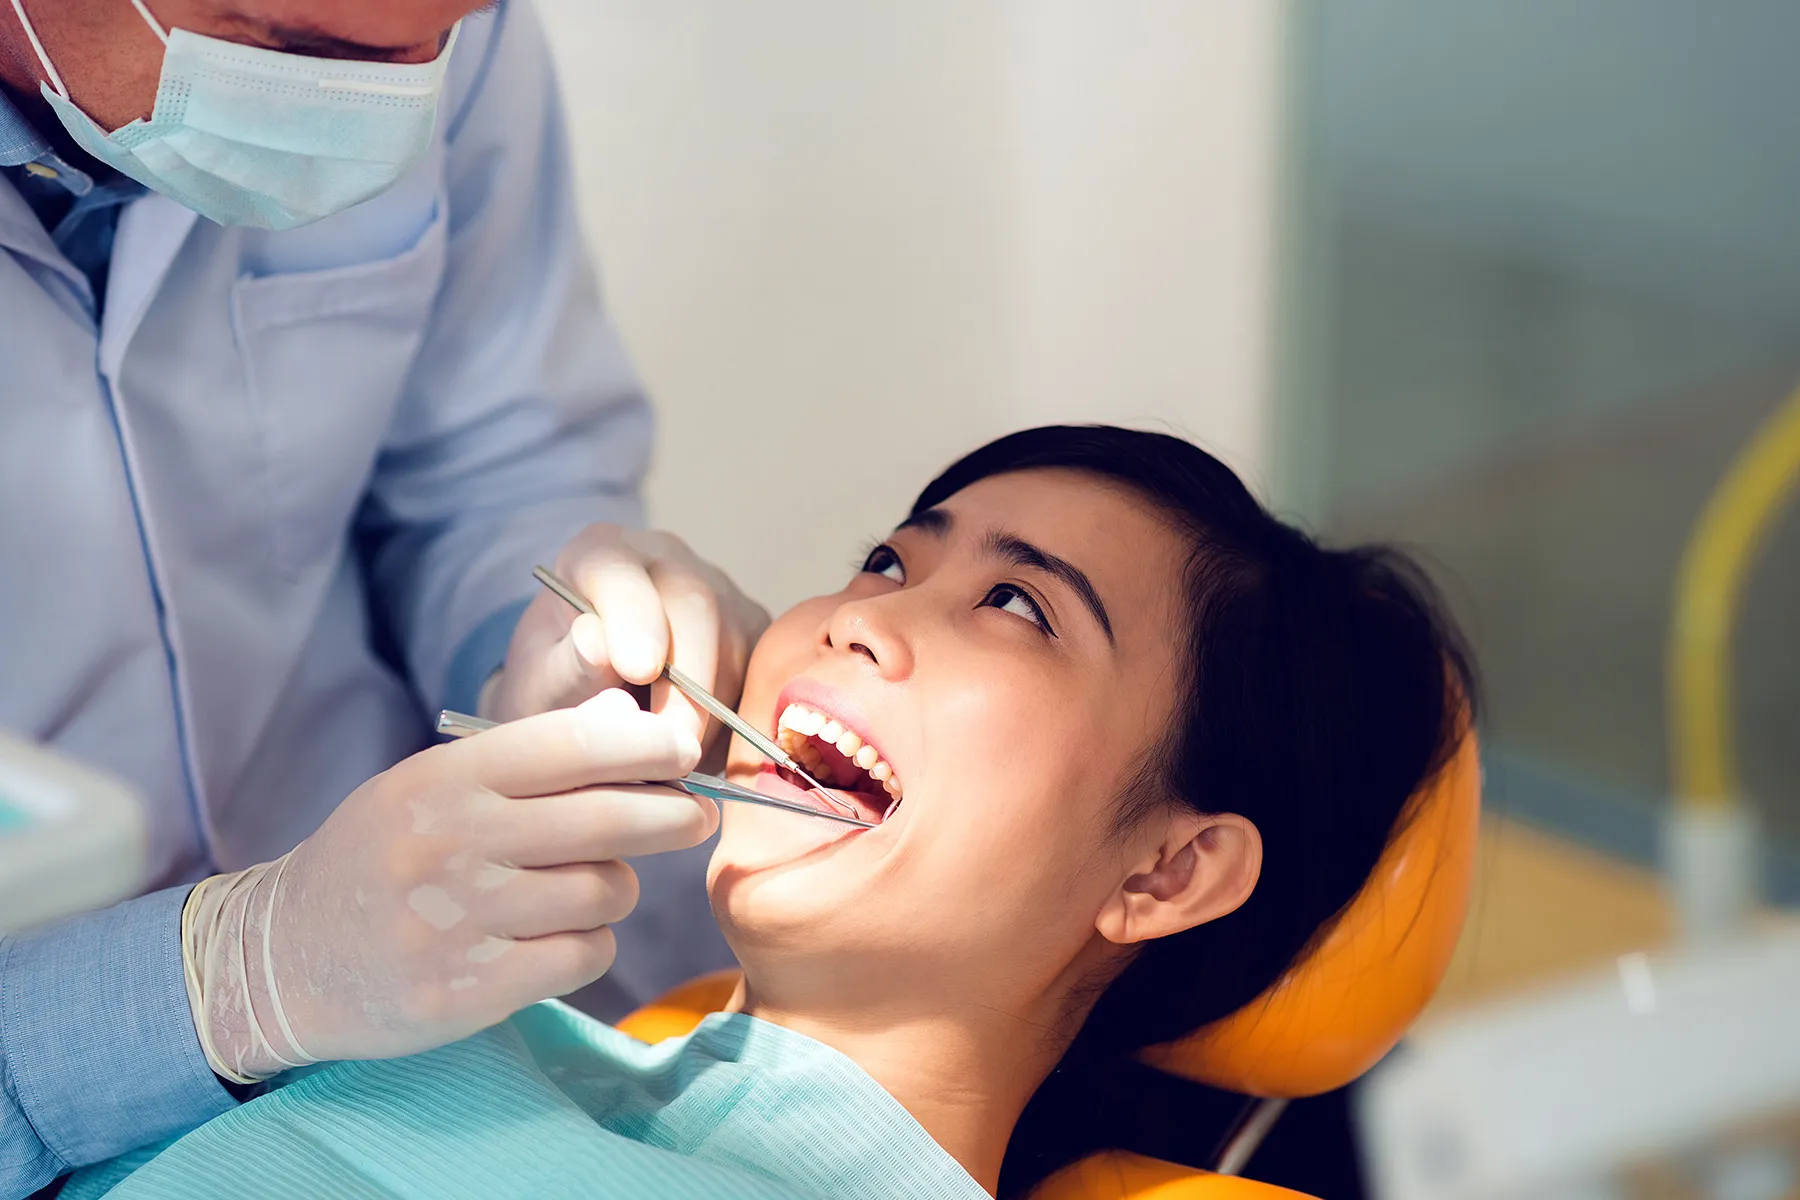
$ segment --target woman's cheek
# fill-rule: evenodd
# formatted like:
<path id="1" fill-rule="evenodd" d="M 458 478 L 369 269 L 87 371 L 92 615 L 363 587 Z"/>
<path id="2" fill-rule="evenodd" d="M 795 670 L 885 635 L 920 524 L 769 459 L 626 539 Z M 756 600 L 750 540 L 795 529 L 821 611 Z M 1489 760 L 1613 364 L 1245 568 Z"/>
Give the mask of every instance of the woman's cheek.
<path id="1" fill-rule="evenodd" d="M 977 859 L 972 868 L 981 879 L 990 880 L 1016 871 L 1042 851 L 1045 840 L 1054 838 L 1057 826 L 1050 797 L 1055 788 L 1036 762 L 1007 755 L 995 756 L 973 747 L 961 758 L 963 766 L 956 774 L 952 786 L 933 800 L 934 817 L 944 836 L 961 844 L 968 854 L 957 857 Z"/>
<path id="2" fill-rule="evenodd" d="M 771 704 L 778 691 L 813 659 L 814 634 L 830 613 L 836 597 L 820 597 L 801 602 L 777 617 L 763 634 L 752 651 L 747 666 L 745 696 L 747 701 L 753 694 Z"/>

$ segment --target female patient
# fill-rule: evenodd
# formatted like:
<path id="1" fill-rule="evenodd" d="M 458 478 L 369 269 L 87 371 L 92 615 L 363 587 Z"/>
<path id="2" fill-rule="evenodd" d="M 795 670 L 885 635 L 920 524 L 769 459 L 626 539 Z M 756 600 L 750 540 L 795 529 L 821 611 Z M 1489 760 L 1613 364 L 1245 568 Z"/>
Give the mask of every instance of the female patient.
<path id="1" fill-rule="evenodd" d="M 318 1069 L 162 1149 L 76 1177 L 68 1195 L 349 1195 L 968 1196 L 1021 1194 L 1065 1161 L 1118 1141 L 1134 1050 L 1182 1036 L 1243 1006 L 1271 983 L 1365 883 L 1407 799 L 1454 750 L 1471 684 L 1460 644 L 1405 561 L 1375 550 L 1326 551 L 1268 515 L 1219 461 L 1175 437 L 1103 427 L 1049 427 L 1012 435 L 973 452 L 926 487 L 907 518 L 840 592 L 803 602 L 774 623 L 752 656 L 741 709 L 880 824 L 866 831 L 747 806 L 728 806 L 708 882 L 714 910 L 745 971 L 734 1014 L 711 1017 L 690 1037 L 650 1047 L 552 1004 L 431 1055 Z M 774 794 L 807 795 L 740 742 L 732 746 L 731 778 Z"/>

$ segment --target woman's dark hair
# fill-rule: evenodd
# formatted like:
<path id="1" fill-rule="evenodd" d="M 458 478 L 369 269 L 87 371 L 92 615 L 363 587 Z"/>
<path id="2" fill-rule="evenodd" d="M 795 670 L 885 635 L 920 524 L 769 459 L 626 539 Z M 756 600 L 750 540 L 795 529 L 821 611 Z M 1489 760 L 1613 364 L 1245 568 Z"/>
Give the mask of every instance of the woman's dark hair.
<path id="1" fill-rule="evenodd" d="M 1083 472 L 1137 492 L 1186 536 L 1189 625 L 1177 717 L 1121 805 L 1121 821 L 1128 824 L 1159 805 L 1178 804 L 1205 813 L 1237 812 L 1258 827 L 1265 848 L 1260 878 L 1249 900 L 1229 916 L 1144 944 L 1101 994 L 1059 1066 L 1034 1095 L 1009 1145 L 999 1193 L 1021 1196 L 1060 1166 L 1101 1148 L 1133 1149 L 1134 1136 L 1157 1119 L 1135 1101 L 1155 1093 L 1133 1055 L 1144 1047 L 1180 1038 L 1251 1003 L 1290 967 L 1365 885 L 1409 799 L 1454 753 L 1477 695 L 1469 656 L 1423 573 L 1399 553 L 1380 548 L 1325 549 L 1263 508 L 1230 469 L 1194 444 L 1165 434 L 1104 426 L 1045 426 L 1005 436 L 965 456 L 932 481 L 913 504 L 915 516 L 987 476 L 1055 467 Z"/>

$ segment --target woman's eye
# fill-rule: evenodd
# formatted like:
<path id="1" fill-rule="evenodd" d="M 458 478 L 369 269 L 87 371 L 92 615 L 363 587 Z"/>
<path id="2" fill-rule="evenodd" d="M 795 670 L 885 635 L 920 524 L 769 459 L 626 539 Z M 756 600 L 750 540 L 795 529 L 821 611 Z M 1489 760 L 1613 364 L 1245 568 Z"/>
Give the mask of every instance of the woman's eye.
<path id="1" fill-rule="evenodd" d="M 886 544 L 875 546 L 867 556 L 861 569 L 864 573 L 876 573 L 901 584 L 905 584 L 905 570 L 896 552 Z"/>
<path id="2" fill-rule="evenodd" d="M 983 599 L 982 606 L 994 607 L 1024 618 L 1040 628 L 1045 633 L 1055 637 L 1054 632 L 1037 601 L 1022 588 L 1011 584 L 999 584 L 992 588 Z"/>

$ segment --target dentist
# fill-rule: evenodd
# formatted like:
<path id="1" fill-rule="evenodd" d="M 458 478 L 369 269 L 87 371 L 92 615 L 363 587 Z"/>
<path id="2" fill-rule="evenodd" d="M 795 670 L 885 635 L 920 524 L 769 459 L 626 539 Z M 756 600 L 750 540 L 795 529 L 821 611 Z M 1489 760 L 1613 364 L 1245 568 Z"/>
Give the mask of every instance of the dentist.
<path id="1" fill-rule="evenodd" d="M 693 852 L 717 814 L 676 792 L 628 786 L 691 769 L 713 732 L 681 696 L 654 685 L 644 711 L 617 687 L 651 682 L 670 658 L 731 702 L 765 614 L 672 537 L 636 532 L 651 413 L 596 291 L 575 220 L 565 131 L 544 37 L 526 0 L 250 0 L 0 0 L 0 723 L 129 779 L 149 803 L 152 892 L 111 909 L 0 940 L 0 1197 L 28 1195 L 68 1170 L 195 1127 L 295 1062 L 406 1053 L 456 1038 L 606 972 L 616 948 L 609 926 L 638 906 L 642 973 L 609 979 L 623 1004 L 723 960 Z M 432 747 L 427 716 L 441 706 L 476 710 L 511 725 L 462 743 Z M 590 595 L 602 615 L 577 622 L 528 573 L 546 559 Z"/>

